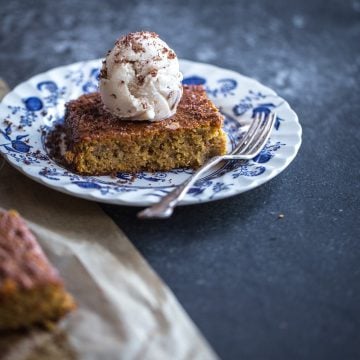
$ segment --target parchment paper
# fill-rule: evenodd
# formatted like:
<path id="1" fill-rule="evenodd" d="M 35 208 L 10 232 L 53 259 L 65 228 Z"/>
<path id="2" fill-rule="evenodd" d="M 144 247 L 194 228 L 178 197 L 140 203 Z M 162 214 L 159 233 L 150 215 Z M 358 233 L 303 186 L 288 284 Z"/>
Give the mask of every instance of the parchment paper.
<path id="1" fill-rule="evenodd" d="M 7 209 L 16 209 L 27 221 L 52 263 L 56 266 L 64 280 L 67 288 L 74 295 L 79 308 L 62 320 L 52 332 L 41 330 L 19 333 L 0 334 L 0 358 L 9 360 L 30 359 L 100 359 L 104 360 L 121 359 L 215 359 L 216 356 L 166 285 L 158 277 L 126 237 L 97 204 L 63 194 L 47 188 L 27 178 L 9 165 L 0 156 L 0 207 Z"/>

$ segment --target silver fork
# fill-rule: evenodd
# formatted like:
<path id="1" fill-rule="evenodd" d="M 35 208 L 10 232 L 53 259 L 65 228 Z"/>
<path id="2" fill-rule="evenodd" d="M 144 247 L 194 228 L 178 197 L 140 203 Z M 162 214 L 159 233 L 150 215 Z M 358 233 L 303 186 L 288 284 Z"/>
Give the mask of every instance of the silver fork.
<path id="1" fill-rule="evenodd" d="M 266 143 L 270 135 L 271 130 L 274 124 L 276 117 L 276 113 L 270 113 L 266 115 L 263 113 L 257 113 L 254 118 L 247 132 L 242 138 L 237 146 L 233 150 L 232 152 L 226 155 L 212 157 L 189 178 L 165 196 L 156 204 L 141 211 L 137 214 L 138 218 L 144 219 L 149 218 L 169 218 L 172 214 L 176 205 L 180 202 L 191 187 L 199 178 L 203 174 L 215 165 L 225 160 L 249 160 L 258 155 Z"/>

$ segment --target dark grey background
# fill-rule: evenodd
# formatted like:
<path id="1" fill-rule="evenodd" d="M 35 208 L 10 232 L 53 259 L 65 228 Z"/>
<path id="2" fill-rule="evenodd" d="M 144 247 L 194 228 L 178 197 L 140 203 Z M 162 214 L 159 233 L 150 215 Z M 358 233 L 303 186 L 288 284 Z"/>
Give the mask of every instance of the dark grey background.
<path id="1" fill-rule="evenodd" d="M 226 200 L 202 205 L 179 208 L 171 220 L 147 222 L 137 220 L 135 216 L 138 209 L 112 206 L 103 206 L 170 287 L 219 355 L 225 359 L 360 359 L 360 294 L 359 175 L 360 137 L 359 125 L 360 35 L 360 0 L 325 1 L 321 0 L 205 1 L 26 1 L 0 1 L 0 75 L 12 86 L 38 73 L 60 65 L 103 56 L 118 36 L 127 32 L 143 29 L 155 31 L 175 49 L 179 57 L 207 62 L 242 72 L 271 87 L 288 100 L 299 115 L 303 128 L 303 145 L 297 158 L 284 173 L 258 189 Z M 278 219 L 278 213 L 284 213 L 284 219 Z"/>

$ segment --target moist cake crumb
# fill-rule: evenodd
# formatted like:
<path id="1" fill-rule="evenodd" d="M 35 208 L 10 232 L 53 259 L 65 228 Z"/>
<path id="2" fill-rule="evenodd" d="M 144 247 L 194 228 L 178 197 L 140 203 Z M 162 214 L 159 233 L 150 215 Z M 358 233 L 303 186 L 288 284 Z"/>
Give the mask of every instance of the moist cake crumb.
<path id="1" fill-rule="evenodd" d="M 215 106 L 207 96 L 203 86 L 183 86 L 183 95 L 178 106 L 176 114 L 165 120 L 156 122 L 142 121 L 128 121 L 120 119 L 105 110 L 99 93 L 86 94 L 66 104 L 66 109 L 64 127 L 66 133 L 68 148 L 64 158 L 68 166 L 80 174 L 97 175 L 105 175 L 122 171 L 134 173 L 141 171 L 166 171 L 176 168 L 196 168 L 202 165 L 209 157 L 226 154 L 226 135 L 222 129 L 223 117 Z"/>

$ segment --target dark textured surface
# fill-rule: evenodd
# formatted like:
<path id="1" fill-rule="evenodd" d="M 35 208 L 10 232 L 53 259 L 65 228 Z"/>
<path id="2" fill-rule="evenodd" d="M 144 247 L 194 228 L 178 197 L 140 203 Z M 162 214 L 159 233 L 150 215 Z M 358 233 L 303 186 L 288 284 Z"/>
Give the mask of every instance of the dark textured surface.
<path id="1" fill-rule="evenodd" d="M 173 290 L 182 304 L 221 357 L 225 359 L 360 359 L 360 293 L 359 174 L 360 138 L 359 124 L 360 38 L 360 1 L 343 0 L 333 1 L 318 0 L 226 1 L 105 1 L 26 1 L 0 1 L 0 75 L 13 86 L 33 75 L 59 65 L 102 56 L 119 35 L 133 30 L 146 29 L 158 32 L 177 52 L 179 57 L 208 62 L 238 71 L 258 79 L 286 98 L 298 113 L 303 127 L 303 145 L 297 158 L 285 172 L 265 185 L 248 193 L 215 203 L 179 208 L 172 219 L 165 221 L 142 222 L 135 219 L 136 209 L 111 206 L 104 207 Z M 283 219 L 276 219 L 279 213 L 286 215 Z"/>

